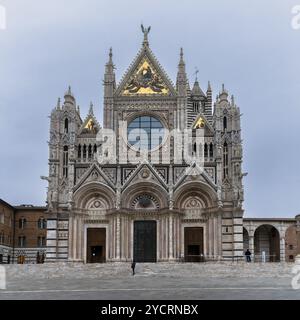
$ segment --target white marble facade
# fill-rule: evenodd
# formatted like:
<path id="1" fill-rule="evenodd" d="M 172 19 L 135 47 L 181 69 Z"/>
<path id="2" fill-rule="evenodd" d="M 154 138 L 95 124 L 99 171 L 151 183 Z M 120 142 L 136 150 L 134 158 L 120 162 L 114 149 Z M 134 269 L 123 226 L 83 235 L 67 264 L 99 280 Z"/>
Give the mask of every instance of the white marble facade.
<path id="1" fill-rule="evenodd" d="M 156 221 L 156 261 L 178 261 L 185 256 L 185 228 L 201 228 L 201 253 L 208 259 L 243 258 L 243 197 L 242 146 L 239 108 L 223 86 L 213 102 L 210 82 L 204 94 L 196 78 L 191 88 L 185 70 L 185 63 L 182 49 L 180 55 L 176 84 L 172 83 L 151 50 L 146 32 L 141 48 L 122 79 L 117 84 L 111 50 L 105 68 L 104 80 L 103 127 L 97 122 L 92 103 L 88 114 L 83 120 L 70 87 L 65 95 L 63 103 L 59 100 L 51 114 L 49 150 L 49 181 L 47 202 L 48 214 L 47 261 L 78 261 L 87 262 L 87 229 L 92 228 L 102 228 L 106 230 L 105 261 L 128 261 L 133 259 L 134 245 L 134 221 Z M 134 148 L 124 142 L 120 132 L 120 121 L 142 125 L 150 118 L 149 123 L 161 126 L 169 131 L 190 129 L 192 139 L 191 152 L 194 157 L 200 152 L 203 156 L 202 169 L 194 161 L 175 161 L 176 144 L 174 139 L 166 136 L 142 158 Z M 109 146 L 105 137 L 107 128 L 116 132 L 115 142 L 117 147 L 113 157 L 106 157 Z M 120 147 L 138 157 L 137 161 L 124 161 Z M 194 137 L 198 129 L 202 134 L 202 144 L 198 144 Z M 168 154 L 169 161 L 161 160 Z"/>

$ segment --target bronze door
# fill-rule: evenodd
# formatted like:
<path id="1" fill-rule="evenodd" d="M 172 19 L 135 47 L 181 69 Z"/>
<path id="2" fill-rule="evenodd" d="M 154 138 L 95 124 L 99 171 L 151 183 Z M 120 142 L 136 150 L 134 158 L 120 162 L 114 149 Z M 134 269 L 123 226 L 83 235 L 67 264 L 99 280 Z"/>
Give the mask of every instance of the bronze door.
<path id="1" fill-rule="evenodd" d="M 156 262 L 156 244 L 157 232 L 156 221 L 134 221 L 134 260 L 137 262 Z"/>

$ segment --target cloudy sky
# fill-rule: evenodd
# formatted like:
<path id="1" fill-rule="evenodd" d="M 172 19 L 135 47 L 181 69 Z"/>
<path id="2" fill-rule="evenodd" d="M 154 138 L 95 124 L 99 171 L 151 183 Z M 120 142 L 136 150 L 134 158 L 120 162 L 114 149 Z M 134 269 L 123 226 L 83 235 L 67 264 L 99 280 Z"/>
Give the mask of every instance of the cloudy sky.
<path id="1" fill-rule="evenodd" d="M 150 42 L 151 48 L 170 77 L 175 82 L 180 46 L 184 48 L 185 59 L 190 82 L 194 81 L 195 66 L 200 70 L 198 77 L 202 88 L 206 89 L 207 81 L 211 80 L 214 96 L 219 92 L 223 81 L 230 94 L 234 94 L 243 114 L 242 118 L 244 149 L 244 161 L 243 170 L 249 174 L 245 179 L 245 214 L 249 217 L 292 217 L 300 213 L 300 176 L 299 169 L 300 143 L 300 58 L 300 29 L 296 30 L 291 27 L 293 6 L 300 4 L 300 0 L 242 0 L 200 0 L 171 1 L 167 0 L 134 0 L 128 1 L 118 0 L 53 0 L 49 1 L 27 0 L 0 0 L 0 4 L 6 8 L 6 29 L 0 31 L 0 198 L 14 204 L 29 203 L 38 205 L 45 204 L 46 184 L 39 177 L 47 174 L 49 114 L 56 103 L 58 97 L 62 97 L 70 84 L 84 117 L 87 112 L 90 101 L 94 102 L 96 116 L 102 122 L 102 103 L 103 95 L 102 80 L 109 47 L 113 47 L 117 78 L 120 79 L 140 47 L 142 39 L 140 24 L 151 25 Z"/>

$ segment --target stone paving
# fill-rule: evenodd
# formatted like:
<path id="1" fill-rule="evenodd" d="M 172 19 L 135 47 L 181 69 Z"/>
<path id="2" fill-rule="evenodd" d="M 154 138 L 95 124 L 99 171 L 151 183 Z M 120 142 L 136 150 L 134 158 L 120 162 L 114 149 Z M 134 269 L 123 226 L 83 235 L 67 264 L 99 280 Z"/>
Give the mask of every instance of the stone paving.
<path id="1" fill-rule="evenodd" d="M 289 263 L 265 263 L 267 264 L 238 262 L 232 263 L 224 262 L 208 263 L 173 263 L 137 264 L 135 277 L 131 275 L 130 263 L 80 264 L 67 263 L 36 265 L 6 265 L 7 290 L 0 290 L 0 299 L 130 299 L 300 299 L 300 290 L 294 290 L 291 285 L 292 279 L 295 275 L 291 272 L 295 264 Z"/>

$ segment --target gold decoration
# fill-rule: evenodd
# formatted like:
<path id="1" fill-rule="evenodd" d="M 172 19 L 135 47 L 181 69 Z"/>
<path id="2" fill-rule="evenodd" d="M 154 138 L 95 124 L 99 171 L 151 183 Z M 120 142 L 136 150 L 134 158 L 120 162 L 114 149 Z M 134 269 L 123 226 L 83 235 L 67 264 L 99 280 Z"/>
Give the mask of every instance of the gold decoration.
<path id="1" fill-rule="evenodd" d="M 124 95 L 141 94 L 168 94 L 169 90 L 163 82 L 160 77 L 150 65 L 146 59 L 138 69 L 136 73 L 131 79 L 129 83 L 126 86 L 123 92 Z"/>
<path id="2" fill-rule="evenodd" d="M 201 117 L 199 117 L 195 125 L 194 124 L 194 129 L 203 128 L 204 128 L 205 124 L 205 120 Z"/>
<path id="3" fill-rule="evenodd" d="M 93 118 L 90 118 L 87 122 L 84 128 L 85 130 L 85 132 L 97 133 L 97 129 L 94 121 Z"/>

